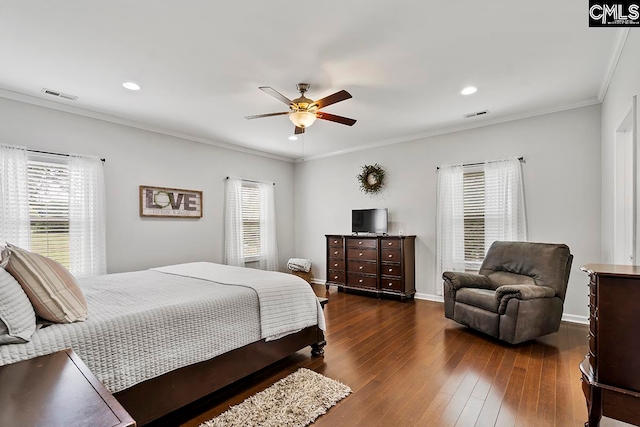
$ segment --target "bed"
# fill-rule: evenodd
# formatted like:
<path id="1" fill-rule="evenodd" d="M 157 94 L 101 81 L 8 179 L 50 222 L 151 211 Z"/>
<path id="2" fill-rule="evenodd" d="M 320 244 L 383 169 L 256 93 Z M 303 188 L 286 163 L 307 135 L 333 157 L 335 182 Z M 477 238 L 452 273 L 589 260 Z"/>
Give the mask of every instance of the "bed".
<path id="1" fill-rule="evenodd" d="M 139 425 L 143 425 L 259 370 L 307 346 L 312 345 L 314 355 L 322 354 L 324 318 L 316 296 L 304 280 L 288 274 L 225 266 L 211 263 L 190 263 L 136 272 L 106 275 L 78 280 L 89 306 L 89 317 L 85 322 L 46 325 L 37 330 L 28 343 L 0 345 L 0 366 L 71 347 L 137 421 Z"/>

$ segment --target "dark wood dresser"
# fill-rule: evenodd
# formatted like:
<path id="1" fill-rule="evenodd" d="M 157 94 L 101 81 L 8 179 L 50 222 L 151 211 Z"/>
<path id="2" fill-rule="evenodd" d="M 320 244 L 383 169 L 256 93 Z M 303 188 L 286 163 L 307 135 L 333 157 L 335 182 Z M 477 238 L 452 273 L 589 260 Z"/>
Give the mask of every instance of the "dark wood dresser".
<path id="1" fill-rule="evenodd" d="M 327 290 L 331 284 L 336 285 L 343 290 L 357 290 L 371 293 L 379 296 L 385 294 L 398 296 L 403 300 L 414 297 L 415 291 L 415 236 L 363 236 L 341 235 L 326 235 L 327 243 Z"/>
<path id="2" fill-rule="evenodd" d="M 0 426 L 6 427 L 43 426 L 60 426 L 71 427 L 75 426 L 110 427 L 135 427 L 136 423 L 119 403 L 71 349 L 66 350 L 0 367 Z"/>
<path id="3" fill-rule="evenodd" d="M 587 403 L 588 413 L 588 421 L 585 425 L 591 427 L 598 427 L 602 415 L 640 426 L 640 266 L 589 264 L 580 268 L 589 274 L 590 320 L 589 345 L 589 353 L 580 365 L 583 388 Z"/>

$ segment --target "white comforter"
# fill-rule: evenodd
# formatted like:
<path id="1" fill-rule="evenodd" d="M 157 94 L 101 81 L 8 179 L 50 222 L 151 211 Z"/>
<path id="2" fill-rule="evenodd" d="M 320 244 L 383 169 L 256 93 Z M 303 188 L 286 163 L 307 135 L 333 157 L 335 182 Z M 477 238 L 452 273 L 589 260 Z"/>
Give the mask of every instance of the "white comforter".
<path id="1" fill-rule="evenodd" d="M 176 369 L 206 360 L 261 339 L 264 331 L 261 325 L 262 302 L 257 297 L 265 292 L 242 286 L 228 286 L 212 281 L 155 271 L 141 271 L 129 273 L 114 274 L 79 280 L 89 307 L 89 318 L 84 322 L 50 325 L 37 330 L 29 343 L 0 345 L 0 366 L 68 348 L 72 348 L 111 392 L 116 392 Z M 292 294 L 282 290 L 286 297 L 279 309 L 272 295 L 267 295 L 266 311 L 282 309 L 282 324 L 278 325 L 275 316 L 267 316 L 274 323 L 267 328 L 283 335 L 317 323 L 322 311 L 312 310 L 315 322 L 295 321 L 288 327 L 283 326 L 293 318 L 286 311 L 296 305 L 288 300 L 290 296 L 298 293 L 298 289 L 291 289 Z M 311 290 L 304 280 L 297 278 L 297 282 L 286 280 L 291 287 Z M 274 273 L 265 275 L 269 278 L 267 287 L 279 288 Z M 257 280 L 261 272 L 253 271 Z M 185 271 L 186 267 L 176 266 Z"/>
<path id="2" fill-rule="evenodd" d="M 200 279 L 227 285 L 240 286 L 252 288 L 258 295 L 260 311 L 261 336 L 268 341 L 275 339 L 317 324 L 322 331 L 326 330 L 324 317 L 322 309 L 315 294 L 306 282 L 295 275 L 202 262 L 196 262 L 152 269 L 159 272 Z"/>

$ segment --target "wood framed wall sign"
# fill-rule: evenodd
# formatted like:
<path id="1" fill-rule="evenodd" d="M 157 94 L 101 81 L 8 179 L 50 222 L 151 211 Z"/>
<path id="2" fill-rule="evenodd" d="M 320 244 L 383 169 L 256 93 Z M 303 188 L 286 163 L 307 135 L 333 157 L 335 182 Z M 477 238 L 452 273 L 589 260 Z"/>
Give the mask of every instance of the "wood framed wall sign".
<path id="1" fill-rule="evenodd" d="M 203 200 L 202 191 L 148 186 L 139 186 L 140 206 L 140 217 L 159 217 L 166 218 L 170 217 L 183 218 L 201 218 L 203 214 Z"/>

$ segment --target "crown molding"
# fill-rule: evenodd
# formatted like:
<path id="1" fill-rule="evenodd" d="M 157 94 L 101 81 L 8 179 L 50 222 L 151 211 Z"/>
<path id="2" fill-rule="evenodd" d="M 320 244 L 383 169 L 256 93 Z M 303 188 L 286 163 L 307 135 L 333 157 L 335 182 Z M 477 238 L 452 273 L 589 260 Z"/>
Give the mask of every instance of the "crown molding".
<path id="1" fill-rule="evenodd" d="M 21 93 L 0 88 L 0 97 L 59 111 L 104 121 L 125 126 L 196 142 L 244 153 L 287 162 L 292 163 L 294 159 L 287 157 L 248 148 L 233 144 L 211 140 L 144 124 L 139 122 L 85 108 L 59 103 L 39 98 Z"/>
<path id="2" fill-rule="evenodd" d="M 298 163 L 330 157 L 392 145 L 447 134 L 479 128 L 512 121 L 544 115 L 599 104 L 602 102 L 596 97 L 592 97 L 583 100 L 554 106 L 541 109 L 530 110 L 518 113 L 508 114 L 463 125 L 440 128 L 435 128 L 422 133 L 405 136 L 376 142 L 360 146 L 328 153 L 305 157 L 304 159 L 299 158 L 294 161 Z"/>
<path id="3" fill-rule="evenodd" d="M 603 102 L 616 69 L 629 33 L 630 28 L 619 28 L 615 39 L 614 44 L 605 74 L 601 83 L 597 96 L 598 99 Z"/>

